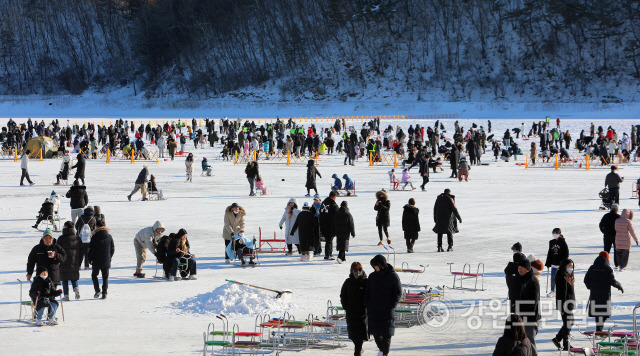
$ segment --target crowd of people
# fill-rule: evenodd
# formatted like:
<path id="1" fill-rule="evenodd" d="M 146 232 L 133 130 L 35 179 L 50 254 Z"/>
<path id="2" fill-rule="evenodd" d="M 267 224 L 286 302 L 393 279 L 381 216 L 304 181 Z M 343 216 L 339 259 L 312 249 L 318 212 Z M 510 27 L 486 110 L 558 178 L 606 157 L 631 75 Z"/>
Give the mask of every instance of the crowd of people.
<path id="1" fill-rule="evenodd" d="M 395 152 L 401 157 L 402 177 L 398 180 L 393 169 L 389 173 L 391 189 L 414 188 L 409 171 L 416 166 L 422 180 L 421 189 L 425 192 L 431 170 L 434 174 L 448 161 L 452 178 L 468 181 L 471 166 L 483 164 L 482 156 L 490 145 L 496 159 L 508 160 L 523 153 L 511 135 L 539 138 L 539 145 L 531 141 L 531 160 L 548 159 L 557 149 L 560 154 L 569 149 L 572 139 L 568 130 L 561 130 L 559 118 L 553 128 L 548 119 L 534 123 L 526 136 L 524 125 L 505 132 L 501 140 L 494 138 L 489 120 L 487 130 L 474 124 L 467 131 L 455 121 L 452 139 L 446 139 L 444 125 L 437 121 L 433 127 L 410 125 L 406 134 L 400 126 L 381 128 L 379 119 L 364 123 L 359 133 L 340 119 L 327 128 L 303 127 L 290 120 L 278 120 L 274 123 L 258 125 L 254 122 L 223 119 L 219 121 L 206 119 L 201 129 L 196 120 L 160 125 L 134 125 L 122 119 L 108 126 L 91 124 L 61 126 L 57 119 L 49 123 L 28 121 L 20 126 L 11 120 L 1 133 L 2 149 L 24 148 L 31 137 L 49 136 L 57 141 L 63 161 L 56 178 L 58 184 L 75 169 L 74 181 L 65 197 L 70 199 L 71 220 L 64 223 L 60 237 L 56 240 L 49 229 L 28 256 L 27 279 L 37 272 L 30 294 L 36 306 L 38 325 L 44 325 L 44 310 L 48 309 L 48 324 L 56 325 L 57 296 L 70 301 L 69 280 L 76 299 L 80 298 L 78 283 L 81 266 L 91 270 L 95 298 L 107 298 L 109 273 L 115 246 L 99 206 L 90 206 L 85 180 L 86 162 L 100 152 L 131 154 L 131 148 L 143 153 L 146 141 L 157 146 L 159 157 L 164 157 L 167 148 L 172 161 L 177 154 L 185 154 L 186 182 L 192 182 L 195 156 L 185 151 L 189 139 L 196 148 L 220 143 L 222 160 L 234 155 L 249 156 L 245 171 L 251 196 L 266 192 L 258 161 L 250 157 L 268 157 L 279 154 L 308 157 L 305 188 L 313 202 L 299 205 L 296 198 L 288 199 L 278 226 L 285 232 L 286 256 L 294 255 L 294 245 L 303 262 L 324 254 L 324 260 L 346 263 L 350 239 L 357 237 L 354 220 L 347 200 L 337 202 L 338 192 L 354 185 L 346 173 L 344 189 L 337 173 L 327 198 L 321 199 L 315 177 L 323 178 L 314 161 L 318 154 L 344 153 L 344 164 L 356 165 L 357 159 L 378 160 L 383 150 Z M 560 349 L 568 349 L 575 305 L 575 263 L 570 258 L 568 243 L 558 227 L 553 232 L 545 264 L 532 255 L 525 257 L 520 242 L 513 246 L 513 259 L 505 270 L 511 314 L 507 319 L 504 334 L 498 341 L 494 355 L 509 355 L 517 349 L 536 356 L 536 338 L 540 317 L 539 303 L 541 291 L 539 277 L 546 266 L 551 280 L 549 297 L 555 297 L 562 320 L 562 327 L 552 341 Z M 393 310 L 402 292 L 398 276 L 382 255 L 377 255 L 370 263 L 375 270 L 368 278 L 359 262 L 352 262 L 348 279 L 344 283 L 340 295 L 347 316 L 348 332 L 357 354 L 371 334 L 382 354 L 387 355 L 394 332 Z M 604 236 L 603 248 L 584 278 L 591 304 L 589 315 L 596 318 L 597 329 L 601 330 L 610 313 L 611 287 L 622 288 L 609 265 L 609 254 L 613 246 L 614 263 L 618 271 L 624 271 L 628 263 L 631 237 L 638 243 L 632 224 L 633 212 L 627 208 L 618 216 L 619 186 L 623 180 L 613 165 L 605 183 L 611 195 L 611 211 L 602 218 L 600 229 Z M 196 257 L 191 251 L 186 229 L 166 235 L 164 224 L 158 221 L 136 233 L 133 243 L 137 259 L 134 277 L 145 278 L 143 270 L 148 251 L 163 265 L 164 277 L 171 281 L 197 279 Z M 628 158 L 639 142 L 640 130 L 632 126 L 631 139 L 625 132 L 621 139 L 612 127 L 606 131 L 591 124 L 591 137 L 581 132 L 575 148 L 593 156 L 608 160 L 618 155 Z M 253 241 L 244 235 L 246 212 L 237 202 L 225 208 L 222 231 L 225 264 L 237 259 L 243 265 L 255 265 Z M 450 188 L 445 190 L 434 200 L 433 217 L 438 252 L 445 252 L 442 239 L 447 236 L 447 252 L 453 251 L 454 237 L 462 220 Z M 402 225 L 407 253 L 411 253 L 422 229 L 415 197 L 411 197 L 402 208 Z M 375 193 L 374 214 L 380 245 L 393 243 L 389 234 L 391 199 L 383 188 Z M 126 199 L 130 200 L 140 190 L 143 202 L 149 193 L 158 191 L 154 178 L 145 164 Z M 42 205 L 34 229 L 57 214 L 59 198 L 54 192 Z M 28 170 L 30 150 L 24 150 L 21 160 L 21 186 L 25 178 L 32 185 Z M 212 175 L 214 168 L 205 157 L 201 161 L 202 175 Z M 73 164 L 68 151 L 78 151 Z M 100 289 L 98 275 L 104 281 Z"/>

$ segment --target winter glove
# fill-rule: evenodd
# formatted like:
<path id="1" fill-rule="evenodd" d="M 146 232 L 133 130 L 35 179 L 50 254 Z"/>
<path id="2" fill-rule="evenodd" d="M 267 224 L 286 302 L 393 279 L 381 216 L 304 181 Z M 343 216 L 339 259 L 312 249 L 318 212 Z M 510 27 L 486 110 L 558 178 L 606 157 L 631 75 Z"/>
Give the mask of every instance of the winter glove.
<path id="1" fill-rule="evenodd" d="M 282 230 L 284 228 L 281 226 L 278 227 Z"/>
<path id="2" fill-rule="evenodd" d="M 55 296 L 59 296 L 62 295 L 62 290 L 58 290 L 56 292 L 55 290 L 52 294 Z"/>
<path id="3" fill-rule="evenodd" d="M 42 305 L 43 307 L 47 307 L 51 305 L 50 304 L 49 298 L 46 297 L 42 299 Z"/>
<path id="4" fill-rule="evenodd" d="M 622 294 L 624 294 L 624 290 L 622 286 L 621 286 L 618 288 Z"/>

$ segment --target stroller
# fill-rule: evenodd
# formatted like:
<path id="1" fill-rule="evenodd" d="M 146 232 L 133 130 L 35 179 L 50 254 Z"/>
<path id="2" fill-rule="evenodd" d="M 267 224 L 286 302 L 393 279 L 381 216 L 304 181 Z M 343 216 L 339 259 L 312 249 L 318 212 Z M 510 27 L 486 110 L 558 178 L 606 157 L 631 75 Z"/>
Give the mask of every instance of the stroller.
<path id="1" fill-rule="evenodd" d="M 599 192 L 599 196 L 602 200 L 601 205 L 599 208 L 601 210 L 610 210 L 611 206 L 610 196 L 609 191 L 606 187 Z"/>

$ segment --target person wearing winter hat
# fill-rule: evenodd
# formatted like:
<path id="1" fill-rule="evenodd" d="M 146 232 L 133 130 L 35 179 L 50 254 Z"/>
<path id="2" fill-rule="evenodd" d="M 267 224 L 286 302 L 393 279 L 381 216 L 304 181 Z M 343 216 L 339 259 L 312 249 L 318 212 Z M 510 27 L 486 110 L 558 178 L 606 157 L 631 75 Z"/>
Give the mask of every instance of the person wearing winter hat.
<path id="1" fill-rule="evenodd" d="M 293 245 L 295 244 L 300 253 L 299 235 L 297 234 L 290 235 L 291 229 L 301 209 L 298 208 L 296 199 L 292 197 L 289 200 L 285 208 L 281 219 L 279 223 L 279 227 L 282 231 L 284 223 L 285 243 L 286 243 L 288 252 L 286 252 L 286 256 L 292 256 Z"/>
<path id="2" fill-rule="evenodd" d="M 511 249 L 514 254 L 523 252 L 522 251 L 522 246 L 520 242 L 516 242 L 511 248 Z"/>
<path id="3" fill-rule="evenodd" d="M 313 198 L 313 202 L 311 207 L 310 210 L 314 215 L 317 218 L 319 218 L 320 211 L 322 203 L 322 201 L 319 195 L 317 194 L 315 194 Z"/>
<path id="4" fill-rule="evenodd" d="M 26 277 L 28 281 L 30 281 L 35 267 L 46 267 L 50 275 L 52 283 L 56 286 L 60 284 L 59 267 L 60 263 L 65 261 L 67 256 L 66 252 L 57 242 L 53 237 L 53 232 L 48 228 L 43 234 L 43 236 L 38 245 L 34 246 L 29 254 L 27 264 L 27 272 Z"/>
<path id="5" fill-rule="evenodd" d="M 395 331 L 394 316 L 393 312 L 399 301 L 402 295 L 402 289 L 399 277 L 392 266 L 388 264 L 384 256 L 378 254 L 369 262 L 375 271 L 370 274 L 365 290 L 364 296 L 365 306 L 367 307 L 368 327 L 368 334 L 373 336 L 377 346 L 382 355 L 388 355 L 390 347 L 391 339 Z"/>
<path id="6" fill-rule="evenodd" d="M 615 204 L 611 204 L 611 210 L 607 214 L 603 215 L 599 224 L 599 228 L 603 235 L 604 251 L 610 252 L 612 247 L 614 252 L 614 264 L 617 269 L 618 263 L 617 257 L 615 253 L 616 250 L 615 241 L 616 232 L 615 227 L 615 222 L 620 216 L 618 213 L 618 204 L 613 203 Z"/>
<path id="7" fill-rule="evenodd" d="M 513 260 L 506 266 L 504 271 L 505 275 L 506 282 L 508 289 L 508 293 L 510 304 L 510 312 L 515 312 L 515 304 L 520 295 L 521 283 L 520 276 L 518 272 L 518 264 L 520 260 L 525 259 L 525 255 L 520 252 L 513 253 Z"/>
<path id="8" fill-rule="evenodd" d="M 308 203 L 304 202 L 302 210 L 298 214 L 289 234 L 292 235 L 298 233 L 301 255 L 302 253 L 301 261 L 310 261 L 312 257 L 312 254 L 315 250 L 315 245 L 319 240 L 319 227 L 318 220 L 311 211 Z"/>
<path id="9" fill-rule="evenodd" d="M 571 259 L 567 259 L 562 262 L 553 282 L 556 286 L 556 304 L 557 308 L 561 313 L 561 317 L 563 324 L 561 328 L 552 340 L 553 344 L 559 349 L 566 351 L 570 351 L 569 338 L 570 332 L 574 321 L 573 314 L 576 305 L 574 288 L 575 286 L 574 263 Z"/>
<path id="10" fill-rule="evenodd" d="M 233 239 L 233 235 L 237 233 L 237 227 L 245 228 L 245 217 L 246 213 L 243 207 L 238 204 L 234 202 L 229 206 L 225 209 L 223 231 L 223 237 L 225 245 L 225 263 L 228 264 L 230 263 L 230 257 L 226 253 L 226 249 Z"/>
<path id="11" fill-rule="evenodd" d="M 29 293 L 36 311 L 36 326 L 40 326 L 44 325 L 42 319 L 46 308 L 48 308 L 48 316 L 47 325 L 53 326 L 58 324 L 55 316 L 58 306 L 58 302 L 54 299 L 62 294 L 62 290 L 56 290 L 56 286 L 49 277 L 47 268 L 43 266 L 39 266 L 37 270 L 38 277 L 33 280 Z"/>
<path id="12" fill-rule="evenodd" d="M 540 285 L 532 270 L 531 262 L 527 259 L 521 259 L 518 264 L 518 271 L 521 277 L 522 284 L 519 298 L 516 304 L 516 313 L 522 316 L 525 328 L 525 332 L 532 345 L 531 351 L 532 356 L 537 356 L 537 349 L 535 345 L 535 338 L 537 334 L 539 321 L 541 317 L 539 308 L 540 290 Z"/>
<path id="13" fill-rule="evenodd" d="M 319 194 L 318 193 L 316 185 L 316 176 L 322 178 L 321 174 L 320 173 L 315 166 L 315 160 L 311 159 L 310 161 L 309 159 L 307 166 L 307 170 L 306 181 L 305 186 L 307 190 L 307 194 L 304 196 L 309 197 L 310 195 L 310 191 L 312 188 L 315 192 L 315 194 Z"/>
<path id="14" fill-rule="evenodd" d="M 63 301 L 69 301 L 69 282 L 70 280 L 75 294 L 75 299 L 80 299 L 78 283 L 80 276 L 80 272 L 81 262 L 85 255 L 84 245 L 81 240 L 77 235 L 73 223 L 70 221 L 65 221 L 62 231 L 62 235 L 58 238 L 57 243 L 64 249 L 67 254 L 66 259 L 60 265 L 60 279 L 62 283 L 64 298 L 63 296 Z"/>
<path id="15" fill-rule="evenodd" d="M 585 285 L 590 291 L 588 308 L 590 317 L 595 317 L 596 321 L 596 330 L 599 331 L 603 330 L 604 322 L 611 316 L 611 286 L 619 289 L 621 293 L 624 293 L 623 286 L 615 279 L 615 275 L 609 263 L 608 254 L 606 251 L 602 251 L 589 268 L 584 278 Z"/>
<path id="16" fill-rule="evenodd" d="M 95 214 L 94 210 L 92 206 L 88 206 L 88 207 L 84 209 L 84 214 L 79 217 L 75 223 L 75 228 L 78 236 L 82 241 L 84 245 L 85 253 L 87 255 L 89 254 L 89 250 L 91 237 L 93 232 L 96 228 L 96 221 Z M 84 269 L 87 270 L 89 269 L 89 261 L 85 257 L 84 262 Z"/>
<path id="17" fill-rule="evenodd" d="M 137 261 L 136 269 L 134 276 L 140 278 L 144 278 L 146 274 L 142 273 L 143 265 L 146 260 L 146 252 L 147 248 L 154 256 L 156 253 L 156 247 L 165 230 L 163 223 L 159 221 L 156 221 L 153 226 L 146 227 L 140 230 L 136 235 L 133 242 L 136 253 Z"/>
<path id="18" fill-rule="evenodd" d="M 349 276 L 344 282 L 341 289 L 340 296 L 341 305 L 344 309 L 346 316 L 347 330 L 349 339 L 354 343 L 354 355 L 362 355 L 362 345 L 364 341 L 368 341 L 369 337 L 367 330 L 367 325 L 366 308 L 364 304 L 364 293 L 367 282 L 367 276 L 360 262 L 352 262 Z"/>

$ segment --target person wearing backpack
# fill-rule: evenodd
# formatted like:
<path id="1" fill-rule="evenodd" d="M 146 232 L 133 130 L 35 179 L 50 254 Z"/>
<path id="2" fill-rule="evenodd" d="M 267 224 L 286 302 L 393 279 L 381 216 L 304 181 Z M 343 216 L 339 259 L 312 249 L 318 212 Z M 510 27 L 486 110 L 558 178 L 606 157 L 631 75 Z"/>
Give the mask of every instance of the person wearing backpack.
<path id="1" fill-rule="evenodd" d="M 143 265 L 146 260 L 146 250 L 149 249 L 155 256 L 156 252 L 156 246 L 162 236 L 162 234 L 165 230 L 163 223 L 159 221 L 156 221 L 153 226 L 147 227 L 140 230 L 136 235 L 133 242 L 136 253 L 137 261 L 136 271 L 133 275 L 139 278 L 144 278 L 146 274 L 142 273 Z"/>
<path id="2" fill-rule="evenodd" d="M 512 314 L 506 319 L 504 333 L 498 340 L 492 355 L 495 356 L 532 356 L 531 342 L 527 337 L 522 319 L 519 315 L 514 313 Z"/>
<path id="3" fill-rule="evenodd" d="M 84 214 L 80 216 L 77 220 L 75 224 L 76 231 L 84 246 L 85 255 L 89 255 L 89 250 L 90 242 L 92 234 L 96 227 L 96 223 L 95 214 L 93 208 L 90 206 L 84 209 Z M 87 270 L 89 269 L 89 260 L 85 258 L 84 261 L 84 269 Z"/>

